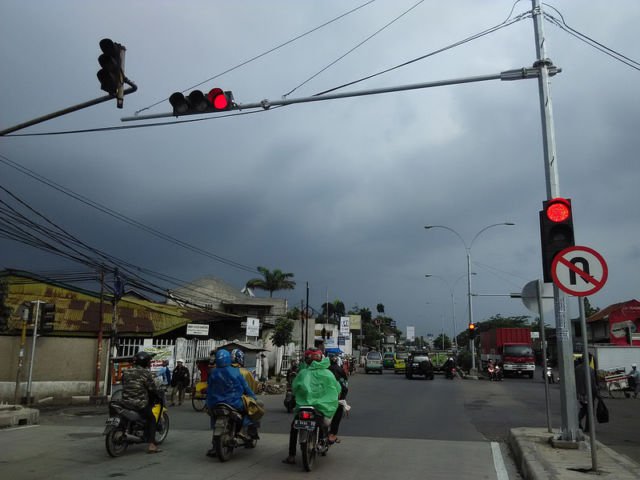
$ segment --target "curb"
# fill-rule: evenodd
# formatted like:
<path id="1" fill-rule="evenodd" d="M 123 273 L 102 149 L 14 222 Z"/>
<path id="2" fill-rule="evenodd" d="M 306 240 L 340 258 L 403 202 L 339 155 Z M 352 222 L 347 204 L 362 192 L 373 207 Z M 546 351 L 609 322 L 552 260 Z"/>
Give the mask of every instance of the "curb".
<path id="1" fill-rule="evenodd" d="M 39 419 L 39 410 L 24 407 L 17 405 L 8 405 L 0 407 L 0 428 L 4 428 L 37 424 Z"/>

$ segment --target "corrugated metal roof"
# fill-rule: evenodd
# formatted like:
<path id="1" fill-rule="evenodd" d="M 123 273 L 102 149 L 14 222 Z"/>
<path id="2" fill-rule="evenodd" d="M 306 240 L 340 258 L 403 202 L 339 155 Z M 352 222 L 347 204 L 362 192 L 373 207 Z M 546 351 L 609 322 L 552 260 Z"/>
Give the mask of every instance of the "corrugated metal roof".
<path id="1" fill-rule="evenodd" d="M 96 334 L 99 328 L 100 308 L 100 295 L 96 293 L 74 287 L 48 283 L 26 273 L 6 272 L 0 276 L 7 284 L 7 295 L 4 303 L 13 311 L 8 322 L 9 330 L 17 330 L 21 328 L 20 308 L 23 304 L 39 300 L 56 305 L 54 333 L 69 334 Z M 162 335 L 193 321 L 212 321 L 218 318 L 210 313 L 174 305 L 161 304 L 135 297 L 124 297 L 118 303 L 117 331 L 121 334 L 152 336 Z M 103 330 L 106 335 L 110 332 L 113 318 L 113 307 L 108 297 L 104 299 L 103 306 Z"/>

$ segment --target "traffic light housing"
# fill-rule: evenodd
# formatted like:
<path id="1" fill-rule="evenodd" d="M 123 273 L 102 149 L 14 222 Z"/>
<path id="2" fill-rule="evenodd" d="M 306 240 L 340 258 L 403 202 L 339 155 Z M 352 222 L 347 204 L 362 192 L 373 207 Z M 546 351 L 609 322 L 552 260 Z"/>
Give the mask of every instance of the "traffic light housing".
<path id="1" fill-rule="evenodd" d="M 477 332 L 477 324 L 475 323 L 470 323 L 468 326 L 469 339 L 475 339 Z"/>
<path id="2" fill-rule="evenodd" d="M 180 92 L 175 92 L 169 97 L 169 101 L 172 107 L 175 116 L 179 116 L 208 113 L 213 113 L 233 110 L 235 105 L 233 99 L 233 95 L 231 91 L 224 91 L 219 88 L 213 88 L 205 95 L 201 90 L 195 90 L 191 92 L 186 96 Z"/>
<path id="3" fill-rule="evenodd" d="M 98 43 L 103 53 L 97 58 L 101 68 L 96 74 L 100 82 L 101 89 L 111 95 L 117 98 L 117 108 L 123 108 L 124 84 L 124 61 L 126 48 L 122 45 L 115 43 L 110 39 L 105 38 Z"/>
<path id="4" fill-rule="evenodd" d="M 55 304 L 47 303 L 42 305 L 41 316 L 41 321 L 40 328 L 42 332 L 50 332 L 54 330 L 55 314 L 56 307 Z"/>
<path id="5" fill-rule="evenodd" d="M 543 202 L 543 210 L 539 212 L 540 224 L 541 240 L 543 275 L 544 282 L 548 283 L 553 281 L 551 270 L 552 270 L 552 263 L 556 255 L 564 249 L 575 245 L 571 200 L 558 197 Z"/>

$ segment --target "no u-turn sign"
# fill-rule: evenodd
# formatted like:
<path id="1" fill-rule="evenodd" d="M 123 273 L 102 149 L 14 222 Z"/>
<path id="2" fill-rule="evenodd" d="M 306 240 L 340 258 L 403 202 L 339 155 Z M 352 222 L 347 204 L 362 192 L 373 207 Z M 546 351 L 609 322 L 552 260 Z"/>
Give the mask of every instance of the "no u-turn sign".
<path id="1" fill-rule="evenodd" d="M 608 275 L 608 270 L 607 265 L 603 257 L 597 252 L 589 247 L 579 246 L 575 246 L 564 249 L 556 255 L 552 263 L 551 270 L 554 283 L 562 290 L 568 294 L 576 296 L 586 296 L 594 294 L 601 289 L 606 282 Z"/>

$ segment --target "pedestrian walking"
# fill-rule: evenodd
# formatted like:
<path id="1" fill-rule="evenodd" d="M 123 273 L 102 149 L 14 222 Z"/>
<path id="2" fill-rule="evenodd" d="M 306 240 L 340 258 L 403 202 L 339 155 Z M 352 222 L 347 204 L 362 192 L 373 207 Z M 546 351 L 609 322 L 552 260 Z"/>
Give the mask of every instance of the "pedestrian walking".
<path id="1" fill-rule="evenodd" d="M 178 393 L 178 405 L 183 404 L 185 391 L 190 385 L 190 373 L 188 368 L 184 364 L 184 359 L 177 359 L 177 365 L 173 371 L 171 382 L 172 389 L 170 398 L 171 406 L 175 406 L 175 394 Z"/>

